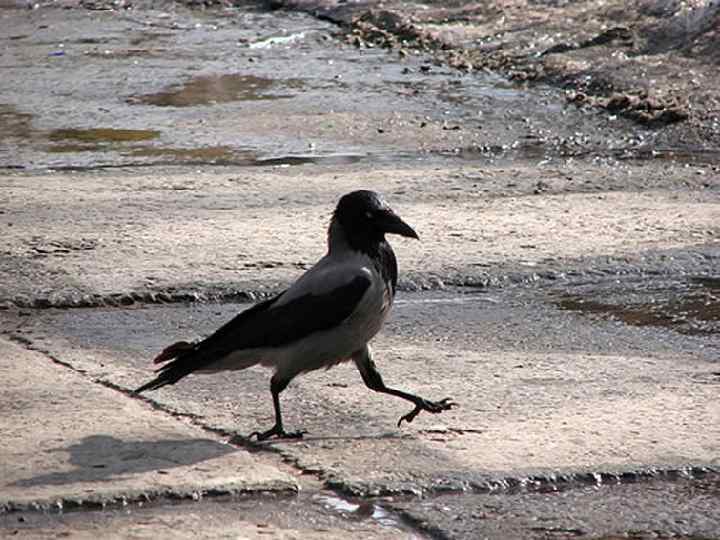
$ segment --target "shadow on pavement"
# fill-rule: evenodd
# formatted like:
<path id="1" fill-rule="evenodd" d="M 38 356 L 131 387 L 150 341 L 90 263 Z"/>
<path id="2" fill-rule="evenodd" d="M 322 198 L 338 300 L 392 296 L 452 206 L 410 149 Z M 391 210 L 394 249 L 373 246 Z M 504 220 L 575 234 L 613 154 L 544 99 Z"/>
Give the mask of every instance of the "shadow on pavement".
<path id="1" fill-rule="evenodd" d="M 132 474 L 155 471 L 159 474 L 167 474 L 167 469 L 197 464 L 225 455 L 237 449 L 208 439 L 179 440 L 175 439 L 155 441 L 134 440 L 126 441 L 107 435 L 94 435 L 82 439 L 78 444 L 46 450 L 48 453 L 66 452 L 70 454 L 69 463 L 75 466 L 69 471 L 48 473 L 26 479 L 19 480 L 9 485 L 25 487 L 40 485 L 59 485 L 87 481 L 106 481 L 115 480 Z"/>

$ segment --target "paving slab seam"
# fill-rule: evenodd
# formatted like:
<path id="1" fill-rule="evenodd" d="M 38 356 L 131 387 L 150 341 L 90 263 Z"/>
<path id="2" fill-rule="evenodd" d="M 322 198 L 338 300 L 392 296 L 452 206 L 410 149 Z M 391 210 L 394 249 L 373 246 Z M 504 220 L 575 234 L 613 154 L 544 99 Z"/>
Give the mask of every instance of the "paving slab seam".
<path id="1" fill-rule="evenodd" d="M 366 499 L 370 496 L 344 491 L 328 481 L 328 475 L 323 469 L 303 466 L 296 456 L 271 443 L 257 443 L 234 431 L 212 426 L 202 422 L 199 416 L 178 411 L 143 395 L 137 395 L 130 389 L 102 379 L 94 379 L 96 383 L 124 394 L 133 399 L 144 401 L 154 409 L 175 418 L 187 420 L 191 424 L 213 434 L 224 438 L 228 444 L 245 450 L 251 453 L 273 454 L 278 456 L 285 465 L 305 476 L 310 476 L 322 483 L 322 488 L 331 492 L 340 498 L 345 499 L 351 497 Z"/>
<path id="2" fill-rule="evenodd" d="M 178 411 L 146 396 L 135 394 L 131 389 L 103 379 L 95 378 L 94 382 L 123 394 L 130 398 L 142 401 L 149 405 L 155 410 L 160 411 L 174 418 L 186 420 L 191 424 L 217 436 L 221 437 L 229 444 L 252 453 L 262 452 L 275 454 L 281 457 L 283 463 L 287 464 L 295 471 L 304 474 L 312 475 L 322 481 L 321 475 L 317 470 L 303 467 L 287 453 L 271 444 L 258 444 L 234 431 L 209 425 L 201 421 L 199 416 L 189 413 Z"/>
<path id="3" fill-rule="evenodd" d="M 274 454 L 281 458 L 282 462 L 287 465 L 293 470 L 304 475 L 312 475 L 320 481 L 324 481 L 322 471 L 304 467 L 288 453 L 272 444 L 258 444 L 234 431 L 212 426 L 202 422 L 197 415 L 178 411 L 144 395 L 137 395 L 130 389 L 109 381 L 101 379 L 93 379 L 96 383 L 121 393 L 132 399 L 136 399 L 145 402 L 155 410 L 160 411 L 174 418 L 187 420 L 191 424 L 217 436 L 222 437 L 228 444 L 245 450 L 251 453 L 256 453 L 260 452 Z M 344 495 L 340 492 L 327 486 L 322 486 L 340 496 Z"/>
<path id="4" fill-rule="evenodd" d="M 511 495 L 515 493 L 534 490 L 538 492 L 559 491 L 558 486 L 565 485 L 565 489 L 598 485 L 597 478 L 592 472 L 581 472 L 587 484 L 573 484 L 571 475 L 546 471 L 545 473 L 518 478 L 510 474 L 499 473 L 495 478 L 475 472 L 460 472 L 453 474 L 436 475 L 438 481 L 421 491 L 406 491 L 389 489 L 385 492 L 371 489 L 375 486 L 368 486 L 364 492 L 354 492 L 355 496 L 367 500 L 383 495 L 391 495 L 398 500 L 405 494 L 408 501 L 423 497 L 430 498 L 441 495 L 452 494 L 452 490 L 456 485 L 462 487 L 468 476 L 475 485 L 481 486 L 489 480 L 495 480 L 502 488 L 502 481 L 514 489 L 504 491 L 499 488 L 493 491 L 482 491 L 477 487 L 472 487 L 479 492 L 503 495 Z M 602 485 L 626 484 L 655 481 L 659 479 L 672 480 L 687 477 L 691 475 L 699 477 L 708 472 L 717 472 L 714 468 L 694 465 L 676 467 L 672 469 L 659 467 L 652 469 L 645 468 L 636 472 L 606 469 L 601 476 Z M 237 437 L 232 443 L 238 445 L 246 444 L 256 450 L 280 452 L 286 462 L 282 449 L 288 446 L 284 444 L 258 445 L 249 443 Z M 435 531 L 431 528 L 424 528 L 422 523 L 411 525 L 420 529 L 422 533 L 434 538 L 447 538 L 441 531 Z M 189 421 L 205 430 L 212 431 L 213 427 L 202 424 L 199 417 L 185 416 Z M 88 378 L 92 377 L 84 371 L 74 368 L 44 352 L 49 357 L 64 367 L 68 367 Z M 325 481 L 325 487 L 343 497 L 347 494 L 336 489 L 337 483 Z M 328 471 L 320 469 L 307 469 L 309 475 L 320 477 L 327 476 Z M 19 338 L 18 342 L 28 347 L 40 352 L 40 347 L 35 346 L 25 338 Z M 127 394 L 134 399 L 129 389 L 115 385 L 115 390 Z M 210 492 L 206 495 L 201 492 L 199 496 L 222 498 L 223 494 Z M 91 378 L 93 382 L 113 388 L 109 382 Z M 193 493 L 186 493 L 184 500 L 193 501 Z M 110 503 L 114 505 L 123 505 L 122 498 Z M 467 487 L 460 495 L 475 493 Z M 91 507 L 79 507 L 80 511 Z M 534 480 L 538 485 L 533 485 Z"/>
<path id="5" fill-rule="evenodd" d="M 416 482 L 389 484 L 381 486 L 359 482 L 350 482 L 335 478 L 328 478 L 325 483 L 326 487 L 349 497 L 367 498 L 382 497 L 432 498 L 450 494 L 488 494 L 509 495 L 525 493 L 559 492 L 581 488 L 633 484 L 650 484 L 662 482 L 672 482 L 684 479 L 701 479 L 709 475 L 720 474 L 720 468 L 709 464 L 695 465 L 689 464 L 681 467 L 641 466 L 635 469 L 613 471 L 609 470 L 566 472 L 551 472 L 524 476 L 500 475 L 460 472 L 456 474 L 449 474 L 441 479 L 423 485 Z"/>

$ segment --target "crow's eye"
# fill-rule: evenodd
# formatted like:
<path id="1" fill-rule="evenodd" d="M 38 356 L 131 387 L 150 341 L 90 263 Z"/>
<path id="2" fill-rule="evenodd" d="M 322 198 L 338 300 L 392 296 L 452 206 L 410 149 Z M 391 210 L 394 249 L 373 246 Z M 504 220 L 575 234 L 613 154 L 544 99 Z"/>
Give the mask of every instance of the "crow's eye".
<path id="1" fill-rule="evenodd" d="M 373 213 L 370 211 L 366 211 L 365 213 L 365 217 L 369 220 L 373 218 Z"/>

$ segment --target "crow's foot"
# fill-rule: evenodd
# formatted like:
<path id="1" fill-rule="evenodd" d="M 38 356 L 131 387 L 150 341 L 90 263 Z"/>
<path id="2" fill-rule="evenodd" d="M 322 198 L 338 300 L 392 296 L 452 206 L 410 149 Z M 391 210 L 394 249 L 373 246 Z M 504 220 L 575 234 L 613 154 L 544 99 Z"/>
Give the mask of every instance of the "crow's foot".
<path id="1" fill-rule="evenodd" d="M 439 401 L 435 402 L 420 398 L 416 403 L 416 407 L 409 413 L 400 418 L 397 425 L 400 426 L 403 421 L 410 423 L 420 412 L 425 411 L 435 414 L 457 407 L 457 404 L 452 401 L 451 398 L 445 398 Z"/>
<path id="2" fill-rule="evenodd" d="M 286 432 L 281 425 L 277 424 L 270 429 L 264 432 L 253 432 L 247 437 L 250 441 L 254 436 L 258 442 L 266 440 L 272 437 L 275 437 L 281 439 L 301 439 L 306 431 L 302 430 L 294 432 Z"/>

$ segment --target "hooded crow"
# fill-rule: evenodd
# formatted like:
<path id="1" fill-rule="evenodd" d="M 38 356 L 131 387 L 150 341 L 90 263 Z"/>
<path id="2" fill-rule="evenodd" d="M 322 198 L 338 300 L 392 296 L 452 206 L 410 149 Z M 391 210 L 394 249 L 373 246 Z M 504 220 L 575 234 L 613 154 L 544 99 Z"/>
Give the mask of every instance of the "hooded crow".
<path id="1" fill-rule="evenodd" d="M 275 414 L 275 425 L 266 431 L 251 433 L 260 441 L 271 437 L 292 438 L 302 437 L 302 432 L 287 433 L 283 427 L 279 395 L 297 375 L 351 360 L 355 363 L 365 384 L 372 390 L 396 396 L 414 404 L 416 408 L 399 419 L 398 426 L 404 421 L 411 422 L 422 410 L 437 414 L 456 406 L 449 398 L 433 401 L 386 386 L 373 361 L 368 343 L 380 329 L 391 309 L 396 289 L 398 272 L 395 254 L 385 238 L 386 233 L 418 239 L 416 232 L 397 215 L 378 194 L 372 191 L 360 190 L 344 195 L 336 207 L 329 226 L 327 254 L 285 291 L 242 312 L 207 338 L 194 343 L 182 341 L 169 346 L 155 358 L 154 363 L 163 363 L 156 378 L 137 389 L 137 393 L 173 384 L 191 373 L 209 373 L 230 370 L 241 370 L 257 364 L 274 368 L 270 386 Z"/>

